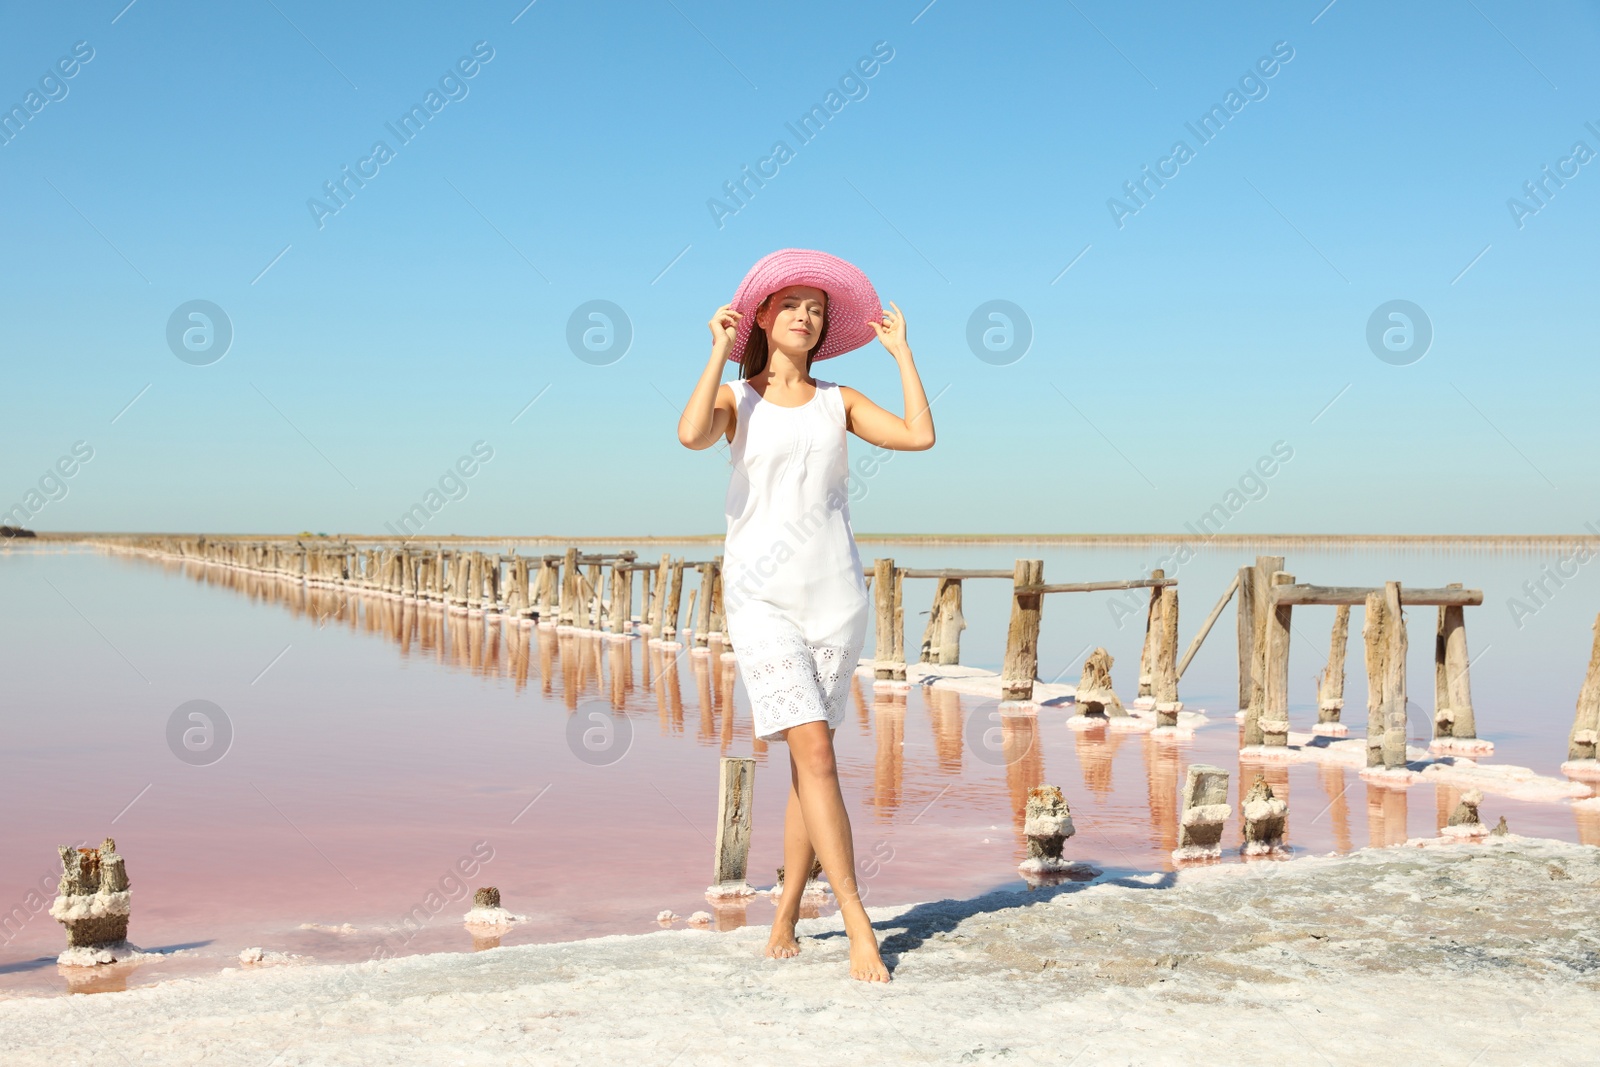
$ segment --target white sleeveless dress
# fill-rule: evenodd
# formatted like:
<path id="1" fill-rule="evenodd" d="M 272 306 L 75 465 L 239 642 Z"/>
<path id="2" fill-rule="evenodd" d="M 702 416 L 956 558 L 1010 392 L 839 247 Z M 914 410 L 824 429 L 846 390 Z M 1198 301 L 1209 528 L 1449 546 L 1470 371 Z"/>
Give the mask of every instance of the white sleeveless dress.
<path id="1" fill-rule="evenodd" d="M 849 473 L 845 408 L 836 383 L 817 379 L 813 399 L 792 409 L 764 400 L 744 379 L 731 382 L 737 404 L 737 424 L 731 450 L 732 472 L 725 505 L 727 524 L 722 573 L 726 627 L 753 710 L 756 738 L 779 740 L 789 727 L 821 719 L 836 729 L 842 722 L 852 680 L 865 640 L 869 611 L 863 568 L 853 534 L 848 503 Z"/>

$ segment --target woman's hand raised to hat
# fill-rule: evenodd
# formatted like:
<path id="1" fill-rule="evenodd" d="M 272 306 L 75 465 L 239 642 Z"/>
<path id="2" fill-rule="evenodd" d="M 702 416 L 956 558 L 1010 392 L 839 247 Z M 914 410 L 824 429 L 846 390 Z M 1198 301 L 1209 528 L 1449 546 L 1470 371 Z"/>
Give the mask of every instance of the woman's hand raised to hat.
<path id="1" fill-rule="evenodd" d="M 898 306 L 891 300 L 890 309 L 882 312 L 883 317 L 881 321 L 867 320 L 879 339 L 890 353 L 898 357 L 902 355 L 909 356 L 910 352 L 907 340 L 905 319 Z"/>
<path id="2" fill-rule="evenodd" d="M 738 323 L 742 316 L 740 312 L 734 311 L 730 303 L 718 308 L 708 323 L 713 337 L 713 351 L 718 351 L 725 355 L 730 349 L 736 337 Z"/>

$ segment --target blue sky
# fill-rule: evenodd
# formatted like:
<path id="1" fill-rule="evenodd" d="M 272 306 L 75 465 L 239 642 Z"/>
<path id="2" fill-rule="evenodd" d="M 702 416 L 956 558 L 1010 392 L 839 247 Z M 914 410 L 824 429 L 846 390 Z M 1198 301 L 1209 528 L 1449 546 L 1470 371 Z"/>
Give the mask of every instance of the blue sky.
<path id="1" fill-rule="evenodd" d="M 721 532 L 726 459 L 676 444 L 676 419 L 710 351 L 706 321 L 759 256 L 783 246 L 822 248 L 856 262 L 902 310 L 940 435 L 932 451 L 897 454 L 861 485 L 851 510 L 857 532 L 1178 531 L 1221 502 L 1228 532 L 1571 532 L 1600 521 L 1594 311 L 1600 161 L 1575 158 L 1577 141 L 1600 154 L 1600 14 L 1594 4 L 1477 2 L 1394 5 L 1355 1 L 1227 5 L 820 3 L 771 10 L 701 1 L 321 5 L 289 0 L 213 4 L 118 0 L 11 7 L 0 15 L 0 108 L 23 107 L 0 146 L 3 410 L 0 420 L 0 507 L 28 506 L 35 529 L 380 532 L 482 441 L 493 452 L 422 534 L 668 535 Z M 173 354 L 167 321 L 195 299 L 221 307 L 234 335 L 224 358 L 198 366 Z M 573 310 L 599 299 L 624 309 L 633 339 L 622 358 L 579 359 L 566 340 Z M 896 366 L 876 341 L 817 370 L 901 411 Z M 1028 352 L 977 355 L 967 341 L 973 312 L 995 299 L 1020 307 L 1032 330 Z M 1432 344 L 1380 359 L 1368 342 L 1368 319 L 1394 299 L 1422 309 Z M 791 156 L 740 206 L 722 192 L 782 140 Z M 333 214 L 323 184 L 365 164 L 371 177 Z M 389 129 L 433 89 L 437 110 L 408 142 Z M 833 91 L 835 111 L 807 143 L 788 128 Z M 1148 167 L 1177 169 L 1138 206 L 1123 191 Z M 1188 129 L 1216 105 L 1226 120 L 1207 143 Z M 67 477 L 48 473 L 81 442 L 93 453 Z"/>

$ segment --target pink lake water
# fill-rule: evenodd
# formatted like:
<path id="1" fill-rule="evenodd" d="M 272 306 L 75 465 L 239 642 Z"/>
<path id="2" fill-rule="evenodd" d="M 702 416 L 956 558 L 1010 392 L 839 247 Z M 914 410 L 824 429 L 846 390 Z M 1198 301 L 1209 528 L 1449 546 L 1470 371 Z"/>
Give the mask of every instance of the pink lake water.
<path id="1" fill-rule="evenodd" d="M 497 885 L 506 908 L 529 917 L 497 942 L 511 944 L 655 930 L 658 911 L 714 911 L 714 929 L 771 921 L 768 897 L 714 910 L 703 895 L 712 878 L 719 756 L 753 756 L 757 763 L 750 882 L 763 889 L 776 879 L 788 778 L 785 746 L 755 742 L 737 665 L 714 655 L 534 627 L 207 567 L 38 544 L 0 552 L 0 645 L 7 691 L 0 718 L 0 997 L 111 990 L 237 965 L 239 950 L 253 946 L 321 962 L 368 960 L 380 946 L 399 953 L 483 949 L 461 922 L 475 886 Z M 1235 793 L 1261 769 L 1290 806 L 1288 839 L 1298 854 L 1336 852 L 1434 834 L 1458 799 L 1451 787 L 1375 788 L 1339 766 L 1239 764 L 1234 611 L 1227 609 L 1181 682 L 1185 705 L 1212 715 L 1190 741 L 1159 744 L 1144 734 L 1069 730 L 1070 703 L 1007 719 L 1006 760 L 972 741 L 971 716 L 993 702 L 940 689 L 884 690 L 861 674 L 835 745 L 868 905 L 906 903 L 1022 886 L 1023 814 L 1029 787 L 1054 783 L 1067 795 L 1077 828 L 1067 853 L 1113 874 L 1170 870 L 1183 769 L 1199 761 L 1231 769 Z M 1466 615 L 1479 734 L 1497 744 L 1492 758 L 1557 777 L 1588 655 L 1600 586 L 1584 569 L 1555 586 L 1545 578 L 1560 553 L 1286 549 L 1287 567 L 1303 583 L 1440 585 L 1457 580 L 1486 594 Z M 65 933 L 46 913 L 60 873 L 57 845 L 97 845 L 109 835 L 125 858 L 134 900 L 129 940 L 154 955 L 86 979 L 55 962 Z M 1132 700 L 1143 627 L 1142 594 L 1052 594 L 1043 608 L 1039 677 L 1073 680 L 1095 644 L 1111 650 L 1118 693 Z M 1161 549 L 899 547 L 866 542 L 861 552 L 913 567 L 1010 568 L 1018 555 L 1045 559 L 1046 582 L 1133 578 L 1160 564 Z M 1009 609 L 1010 581 L 967 581 L 962 663 L 998 670 Z M 1290 714 L 1296 730 L 1315 722 L 1315 676 L 1325 662 L 1333 608 L 1294 610 Z M 1564 805 L 1487 795 L 1481 811 L 1490 824 L 1503 814 L 1515 832 L 1600 844 L 1600 821 Z M 1184 645 L 1250 551 L 1207 548 L 1168 575 L 1179 577 Z M 168 739 L 175 710 L 196 699 L 221 708 L 232 733 L 219 760 L 187 763 Z M 1426 744 L 1431 725 L 1433 608 L 1409 611 L 1412 744 Z M 1359 621 L 1352 622 L 1345 718 L 1359 734 L 1365 719 Z M 907 581 L 906 647 L 918 647 L 934 582 Z M 702 559 L 711 548 L 654 544 L 604 548 Z M 1545 590 L 1533 614 L 1512 611 L 1508 600 L 1541 579 Z M 1224 862 L 1237 863 L 1238 819 L 1231 821 Z"/>

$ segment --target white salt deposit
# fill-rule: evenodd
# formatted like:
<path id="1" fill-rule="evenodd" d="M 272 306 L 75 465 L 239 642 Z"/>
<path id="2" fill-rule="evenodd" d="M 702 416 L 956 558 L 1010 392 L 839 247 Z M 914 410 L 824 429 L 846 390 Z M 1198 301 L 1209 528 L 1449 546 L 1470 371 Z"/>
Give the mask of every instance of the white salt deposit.
<path id="1" fill-rule="evenodd" d="M 1477 1067 L 1594 1062 L 1594 1006 L 1600 991 L 1592 917 L 1600 907 L 1600 849 L 1510 836 L 1262 863 L 1225 863 L 958 900 L 869 909 L 895 980 L 883 986 L 849 981 L 847 944 L 838 915 L 800 921 L 797 958 L 764 959 L 765 924 L 718 933 L 677 929 L 564 944 L 506 946 L 475 953 L 419 955 L 347 965 L 254 966 L 90 996 L 0 1000 L 0 1059 L 9 1067 L 61 1067 L 64 1035 L 87 1034 L 98 1062 L 311 1065 L 394 1063 L 575 1065 L 602 1062 L 748 1065 L 759 1058 L 797 1062 L 1091 1064 L 1473 1063 Z"/>
<path id="2" fill-rule="evenodd" d="M 475 906 L 463 915 L 463 922 L 470 925 L 493 926 L 507 926 L 527 920 L 528 916 L 514 913 L 502 907 L 485 907 Z"/>

